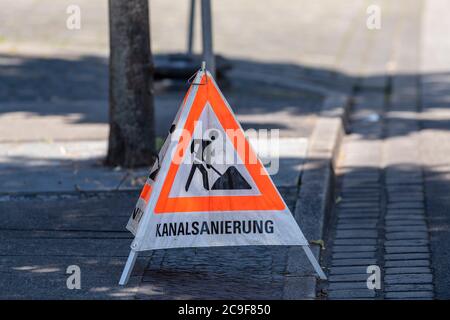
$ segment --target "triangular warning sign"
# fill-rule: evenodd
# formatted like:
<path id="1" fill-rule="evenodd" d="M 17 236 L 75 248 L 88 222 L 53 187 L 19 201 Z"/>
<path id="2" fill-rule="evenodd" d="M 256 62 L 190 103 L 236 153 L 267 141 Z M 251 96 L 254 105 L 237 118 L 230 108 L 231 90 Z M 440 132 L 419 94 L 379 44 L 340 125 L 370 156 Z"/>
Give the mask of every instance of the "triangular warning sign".
<path id="1" fill-rule="evenodd" d="M 307 241 L 274 184 L 246 138 L 243 131 L 231 109 L 209 72 L 201 70 L 197 74 L 184 100 L 168 137 L 160 153 L 158 163 L 153 167 L 134 212 L 127 226 L 135 235 L 130 256 L 120 283 L 126 282 L 127 270 L 133 263 L 137 251 L 183 247 L 235 246 L 248 245 L 302 245 L 320 277 L 325 277 L 309 249 Z"/>

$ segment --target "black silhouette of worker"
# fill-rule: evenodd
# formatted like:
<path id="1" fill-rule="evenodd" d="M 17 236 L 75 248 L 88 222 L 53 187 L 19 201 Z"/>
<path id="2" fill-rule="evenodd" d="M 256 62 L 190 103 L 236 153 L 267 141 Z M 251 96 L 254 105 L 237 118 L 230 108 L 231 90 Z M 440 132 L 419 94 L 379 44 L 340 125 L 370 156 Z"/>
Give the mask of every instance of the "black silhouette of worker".
<path id="1" fill-rule="evenodd" d="M 251 189 L 251 187 L 234 166 L 231 166 L 223 173 L 217 170 L 211 163 L 211 158 L 213 155 L 211 146 L 208 148 L 218 135 L 215 131 L 212 131 L 209 136 L 210 139 L 193 139 L 190 150 L 193 155 L 193 163 L 185 187 L 186 192 L 188 191 L 195 173 L 198 169 L 202 176 L 203 186 L 205 190 L 226 190 L 247 189 Z M 220 177 L 215 181 L 210 189 L 209 185 L 208 170 L 213 169 Z"/>
<path id="2" fill-rule="evenodd" d="M 197 170 L 201 173 L 203 182 L 203 186 L 205 190 L 209 190 L 209 184 L 208 171 L 211 167 L 210 163 L 211 157 L 211 148 L 207 148 L 216 138 L 217 134 L 213 130 L 209 135 L 210 139 L 193 139 L 190 149 L 191 154 L 193 154 L 193 163 L 189 175 L 188 179 L 185 186 L 185 190 L 188 191 L 194 175 Z M 208 150 L 209 152 L 205 151 Z"/>

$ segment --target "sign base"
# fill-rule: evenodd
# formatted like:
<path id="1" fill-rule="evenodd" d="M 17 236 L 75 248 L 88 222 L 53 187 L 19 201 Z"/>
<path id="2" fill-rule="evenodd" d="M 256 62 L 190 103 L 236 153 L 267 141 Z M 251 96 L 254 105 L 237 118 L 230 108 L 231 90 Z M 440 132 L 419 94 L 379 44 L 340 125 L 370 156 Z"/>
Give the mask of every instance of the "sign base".
<path id="1" fill-rule="evenodd" d="M 131 250 L 125 266 L 118 284 L 122 286 L 127 285 L 132 271 L 138 255 L 138 252 L 134 250 Z M 321 280 L 326 280 L 327 278 L 326 276 L 308 245 L 304 245 L 306 246 L 302 246 L 305 253 L 307 257 L 314 269 L 317 274 Z"/>
<path id="2" fill-rule="evenodd" d="M 130 276 L 135 264 L 138 254 L 138 252 L 133 250 L 131 250 L 125 266 L 120 279 L 119 281 L 119 285 L 125 285 L 128 283 Z"/>

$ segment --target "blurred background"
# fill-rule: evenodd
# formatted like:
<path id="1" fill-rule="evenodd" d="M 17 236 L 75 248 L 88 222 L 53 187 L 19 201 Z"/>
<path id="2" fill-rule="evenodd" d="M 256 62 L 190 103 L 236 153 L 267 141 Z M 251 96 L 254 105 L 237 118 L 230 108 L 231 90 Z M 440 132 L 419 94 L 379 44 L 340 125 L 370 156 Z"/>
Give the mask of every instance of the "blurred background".
<path id="1" fill-rule="evenodd" d="M 41 127 L 33 131 L 33 126 L 28 126 L 27 132 L 13 133 L 9 130 L 0 131 L 3 139 L 55 139 L 64 138 L 97 139 L 107 137 L 107 99 L 109 39 L 107 1 L 45 1 L 19 1 L 7 5 L 8 10 L 2 10 L 0 47 L 2 56 L 2 65 L 0 97 L 2 102 L 20 101 L 23 105 L 12 107 L 9 112 L 2 107 L 2 121 L 14 120 L 18 126 L 27 124 L 24 119 L 19 120 L 19 111 L 32 113 L 28 117 L 46 116 L 46 131 Z M 265 1 L 262 7 L 258 1 L 247 1 L 244 5 L 239 1 L 217 1 L 213 6 L 213 16 L 214 52 L 228 58 L 233 67 L 228 79 L 259 84 L 245 90 L 237 84 L 229 97 L 235 110 L 247 117 L 242 122 L 261 121 L 263 114 L 256 115 L 251 111 L 269 109 L 283 113 L 310 113 L 320 107 L 320 100 L 326 90 L 337 85 L 328 79 L 338 65 L 345 70 L 345 39 L 351 37 L 355 23 L 365 23 L 365 17 L 358 14 L 366 8 L 357 1 L 343 1 L 335 5 L 333 1 L 322 1 L 317 3 L 290 1 L 281 6 L 275 1 Z M 150 1 L 151 45 L 154 54 L 187 52 L 189 0 L 170 1 Z M 158 119 L 157 132 L 164 135 L 184 92 L 187 87 L 183 87 L 174 96 L 157 90 L 156 114 Z M 73 3 L 79 5 L 81 10 L 81 30 L 66 29 L 66 8 Z M 200 15 L 197 9 L 194 49 L 197 53 L 201 53 Z M 292 88 L 299 79 L 305 81 L 305 90 L 301 92 Z M 287 129 L 294 131 L 303 129 L 293 121 Z M 15 113 L 15 118 L 5 118 L 5 113 Z M 273 102 L 267 102 L 267 95 L 275 97 Z M 39 106 L 39 101 L 45 101 L 47 106 Z M 56 126 L 63 121 L 67 126 Z M 299 108 L 298 101 L 304 105 Z"/>
<path id="2" fill-rule="evenodd" d="M 212 27 L 213 49 L 221 70 L 218 84 L 245 129 L 280 129 L 282 168 L 273 178 L 294 213 L 300 176 L 316 168 L 303 165 L 321 163 L 322 152 L 332 141 L 324 141 L 317 154 L 307 155 L 307 146 L 320 138 L 314 131 L 318 127 L 328 127 L 322 120 L 342 112 L 341 104 L 326 104 L 330 97 L 345 97 L 346 134 L 339 159 L 342 176 L 348 175 L 360 192 L 358 183 L 370 181 L 365 201 L 358 192 L 348 204 L 363 213 L 381 205 L 379 220 L 369 221 L 376 233 L 368 242 L 379 238 L 373 246 L 351 254 L 360 257 L 369 253 L 383 261 L 392 250 L 404 255 L 393 260 L 419 261 L 419 269 L 397 269 L 386 285 L 412 285 L 391 289 L 405 298 L 418 291 L 421 298 L 448 297 L 450 292 L 449 259 L 450 125 L 450 20 L 446 18 L 450 5 L 447 0 L 284 0 L 212 0 Z M 116 280 L 128 251 L 130 234 L 124 235 L 124 226 L 147 175 L 151 160 L 137 167 L 118 164 L 105 166 L 110 128 L 109 121 L 110 32 L 107 0 L 0 0 L 0 213 L 6 215 L 0 250 L 6 276 L 0 280 L 0 296 L 15 297 L 66 294 L 64 268 L 68 262 L 34 258 L 37 240 L 28 238 L 30 229 L 39 232 L 30 234 L 44 244 L 37 249 L 45 257 L 49 248 L 54 256 L 73 248 L 76 260 L 93 268 L 92 297 L 131 297 L 135 292 L 115 290 Z M 183 256 L 172 255 L 148 265 L 155 287 L 143 285 L 145 296 L 172 297 L 205 297 L 204 284 L 209 283 L 218 297 L 256 298 L 285 297 L 277 294 L 286 273 L 285 267 L 274 263 L 276 254 L 288 256 L 286 252 L 254 251 L 220 254 L 220 249 L 211 256 L 196 256 L 199 261 L 219 261 L 221 270 L 231 278 L 229 292 L 221 292 L 223 283 L 208 269 L 203 270 L 194 289 L 170 282 L 174 273 L 198 268 Z M 150 44 L 157 72 L 168 54 L 184 54 L 188 51 L 189 0 L 149 0 Z M 160 146 L 188 87 L 188 75 L 177 79 L 157 77 L 153 85 L 155 118 L 148 121 L 154 132 L 155 150 Z M 417 227 L 420 234 L 405 233 L 402 244 L 384 251 L 378 247 L 384 240 L 386 196 L 378 196 L 399 180 L 400 203 L 407 209 L 408 218 L 395 216 L 401 223 L 415 220 L 403 228 Z M 13 284 L 18 274 L 28 276 L 28 272 L 59 275 L 62 291 L 46 292 L 40 284 L 33 290 Z M 200 11 L 197 5 L 193 49 L 196 54 L 202 53 Z M 80 9 L 80 28 L 68 28 L 67 23 L 73 13 L 66 11 L 72 5 Z M 268 277 L 271 287 L 263 280 L 254 291 L 251 287 L 260 280 L 242 274 L 243 265 L 256 277 Z M 346 225 L 344 232 L 367 235 L 366 226 Z M 81 258 L 104 251 L 107 257 L 86 261 Z M 433 263 L 435 281 L 431 279 L 429 240 L 435 259 Z M 337 263 L 331 250 L 325 261 L 331 268 Z M 346 297 L 357 294 L 351 290 L 338 291 L 335 296 Z M 241 258 L 253 255 L 263 259 L 254 263 Z M 105 264 L 109 264 L 113 275 L 101 273 Z M 315 206 L 310 206 L 308 216 L 316 218 Z M 88 239 L 69 242 L 60 241 L 68 237 Z M 24 252 L 20 259 L 13 257 L 19 248 Z M 418 273 L 405 280 L 400 273 Z M 310 192 L 311 201 L 321 198 L 314 192 Z M 416 209 L 418 216 L 410 217 L 410 209 Z M 364 269 L 356 278 L 360 280 L 366 276 Z M 119 96 L 128 92 L 111 89 Z M 360 296 L 372 298 L 364 289 Z M 430 218 L 425 224 L 425 207 Z M 331 237 L 330 248 L 335 232 L 323 236 Z M 137 81 L 130 91 L 140 87 Z M 90 234 L 80 236 L 80 229 Z M 121 195 L 110 191 L 125 191 Z"/>
<path id="3" fill-rule="evenodd" d="M 93 1 L 45 1 L 20 0 L 13 3 L 4 3 L 0 21 L 0 142 L 8 144 L 0 154 L 3 177 L 0 189 L 17 188 L 30 188 L 29 174 L 18 180 L 11 169 L 45 172 L 56 165 L 60 170 L 60 176 L 75 178 L 69 188 L 97 188 L 96 183 L 110 187 L 121 182 L 126 173 L 111 172 L 104 168 L 91 169 L 101 163 L 106 153 L 106 143 L 108 136 L 108 63 L 109 51 L 108 4 L 107 0 Z M 244 128 L 280 129 L 283 137 L 309 137 L 324 97 L 331 93 L 351 90 L 353 83 L 352 75 L 361 72 L 373 74 L 385 70 L 385 60 L 368 70 L 362 70 L 361 66 L 374 39 L 391 37 L 389 30 L 373 35 L 367 35 L 365 10 L 368 5 L 359 1 L 317 1 L 287 1 L 281 5 L 276 1 L 265 1 L 263 6 L 257 1 L 214 1 L 212 7 L 214 52 L 224 58 L 228 67 L 221 86 Z M 150 1 L 151 46 L 156 62 L 159 55 L 187 52 L 190 1 L 183 0 L 169 1 Z M 155 131 L 160 140 L 164 138 L 187 87 L 187 78 L 175 84 L 162 80 L 155 83 Z M 65 11 L 70 5 L 79 5 L 81 20 L 80 29 L 70 29 L 65 26 L 70 14 Z M 197 4 L 194 31 L 194 53 L 201 54 L 201 36 L 200 11 Z M 62 189 L 66 179 L 47 177 L 44 182 L 49 190 Z M 386 23 L 390 23 L 403 6 L 386 3 Z M 144 175 L 145 169 L 124 179 L 125 185 Z M 109 185 L 106 173 L 114 178 Z"/>

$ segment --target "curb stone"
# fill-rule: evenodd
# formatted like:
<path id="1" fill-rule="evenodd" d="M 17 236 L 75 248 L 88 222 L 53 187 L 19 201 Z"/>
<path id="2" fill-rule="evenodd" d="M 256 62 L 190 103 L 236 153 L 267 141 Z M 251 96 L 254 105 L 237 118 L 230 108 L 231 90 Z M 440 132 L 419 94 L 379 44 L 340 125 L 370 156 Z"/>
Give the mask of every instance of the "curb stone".
<path id="1" fill-rule="evenodd" d="M 305 162 L 300 179 L 300 186 L 295 208 L 294 217 L 301 227 L 304 234 L 309 241 L 323 239 L 324 226 L 333 196 L 335 166 L 341 142 L 344 135 L 344 129 L 349 107 L 349 97 L 344 94 L 332 94 L 324 100 L 321 113 L 310 139 Z M 286 272 L 292 276 L 286 278 L 283 290 L 283 299 L 312 299 L 316 298 L 318 279 L 315 274 L 301 247 L 289 247 L 288 252 L 288 258 Z M 320 259 L 320 247 L 312 246 L 312 250 L 316 258 Z"/>

